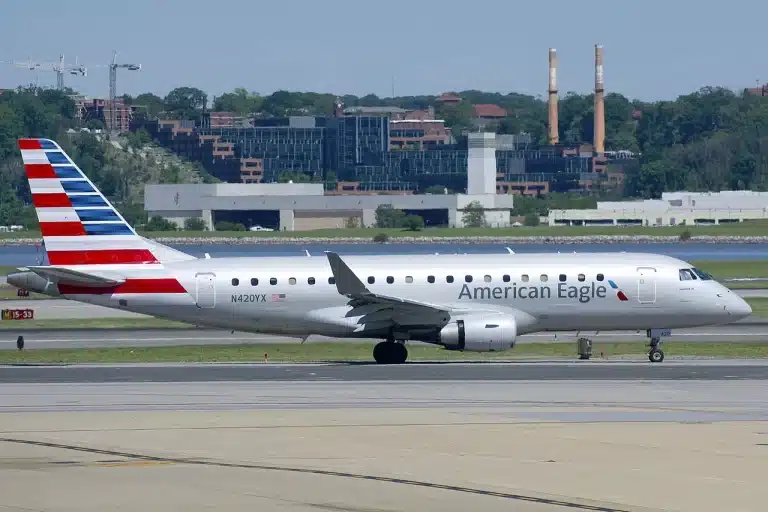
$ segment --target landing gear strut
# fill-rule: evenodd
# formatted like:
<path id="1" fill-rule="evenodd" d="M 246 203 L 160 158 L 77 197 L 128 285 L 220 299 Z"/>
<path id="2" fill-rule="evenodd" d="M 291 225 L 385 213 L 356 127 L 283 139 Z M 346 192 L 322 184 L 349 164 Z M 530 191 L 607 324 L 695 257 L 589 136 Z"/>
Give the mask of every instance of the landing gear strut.
<path id="1" fill-rule="evenodd" d="M 407 360 L 408 352 L 403 342 L 387 341 L 376 344 L 373 351 L 373 356 L 377 364 L 403 364 Z"/>
<path id="2" fill-rule="evenodd" d="M 648 356 L 650 362 L 655 363 L 661 363 L 664 359 L 664 352 L 658 347 L 661 343 L 661 339 L 657 337 L 652 337 L 649 344 L 650 350 Z"/>

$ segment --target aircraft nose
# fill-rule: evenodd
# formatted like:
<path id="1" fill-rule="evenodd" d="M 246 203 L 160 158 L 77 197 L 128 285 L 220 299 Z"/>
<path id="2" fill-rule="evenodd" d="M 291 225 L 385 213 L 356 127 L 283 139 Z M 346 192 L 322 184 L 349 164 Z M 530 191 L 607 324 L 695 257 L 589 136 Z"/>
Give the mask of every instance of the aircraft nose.
<path id="1" fill-rule="evenodd" d="M 742 298 L 735 294 L 734 299 L 728 307 L 729 312 L 734 316 L 740 318 L 744 318 L 750 316 L 753 312 L 751 307 L 749 303 Z"/>

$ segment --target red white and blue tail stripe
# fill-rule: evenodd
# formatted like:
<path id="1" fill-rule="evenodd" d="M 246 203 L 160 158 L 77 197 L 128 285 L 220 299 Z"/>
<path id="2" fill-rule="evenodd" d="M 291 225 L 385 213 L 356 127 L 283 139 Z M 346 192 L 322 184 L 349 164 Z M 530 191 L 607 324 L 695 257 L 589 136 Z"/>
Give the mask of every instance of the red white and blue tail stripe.
<path id="1" fill-rule="evenodd" d="M 120 214 L 56 142 L 46 139 L 20 139 L 18 143 L 21 153 L 48 258 L 51 265 L 111 265 L 134 264 L 160 264 L 147 240 L 139 236 Z"/>

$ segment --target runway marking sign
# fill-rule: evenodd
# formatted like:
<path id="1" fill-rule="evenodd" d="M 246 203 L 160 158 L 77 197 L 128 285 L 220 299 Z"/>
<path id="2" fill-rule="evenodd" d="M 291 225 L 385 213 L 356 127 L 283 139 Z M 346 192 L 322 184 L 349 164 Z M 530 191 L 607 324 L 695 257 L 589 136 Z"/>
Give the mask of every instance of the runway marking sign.
<path id="1" fill-rule="evenodd" d="M 9 320 L 30 320 L 34 319 L 34 310 L 30 309 L 3 309 L 1 315 L 2 321 Z"/>

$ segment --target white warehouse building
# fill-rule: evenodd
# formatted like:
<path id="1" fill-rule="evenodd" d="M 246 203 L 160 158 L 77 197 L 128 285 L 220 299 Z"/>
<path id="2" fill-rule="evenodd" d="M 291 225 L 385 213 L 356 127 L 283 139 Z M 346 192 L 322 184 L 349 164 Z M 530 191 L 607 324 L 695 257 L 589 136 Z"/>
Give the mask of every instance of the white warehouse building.
<path id="1" fill-rule="evenodd" d="M 376 221 L 375 211 L 379 206 L 385 205 L 424 217 L 427 224 L 444 224 L 457 227 L 463 226 L 463 212 L 471 202 L 480 203 L 484 209 L 486 225 L 494 227 L 510 227 L 510 211 L 513 207 L 513 195 L 496 195 L 496 178 L 495 133 L 472 133 L 469 137 L 467 194 L 443 195 L 428 194 L 420 195 L 325 195 L 323 184 L 296 184 L 292 183 L 266 184 L 154 184 L 145 186 L 145 209 L 150 217 L 159 216 L 182 226 L 187 218 L 201 218 L 211 231 L 219 221 L 240 222 L 248 227 L 258 225 L 286 231 L 298 231 L 346 227 L 352 218 L 355 225 L 374 228 Z"/>
<path id="2" fill-rule="evenodd" d="M 549 226 L 566 225 L 633 225 L 656 226 L 695 225 L 710 225 L 768 218 L 768 192 L 740 191 L 705 192 L 664 192 L 661 199 L 650 200 L 598 202 L 596 209 L 578 210 L 550 210 L 548 220 Z"/>

